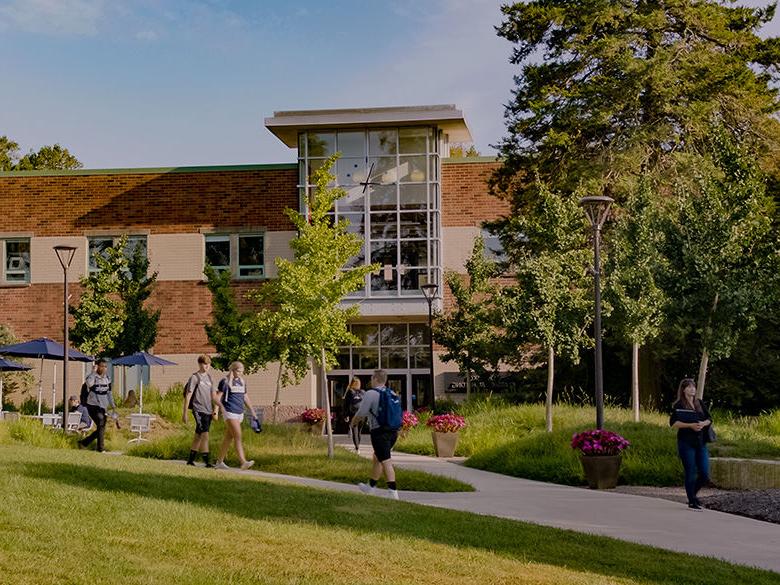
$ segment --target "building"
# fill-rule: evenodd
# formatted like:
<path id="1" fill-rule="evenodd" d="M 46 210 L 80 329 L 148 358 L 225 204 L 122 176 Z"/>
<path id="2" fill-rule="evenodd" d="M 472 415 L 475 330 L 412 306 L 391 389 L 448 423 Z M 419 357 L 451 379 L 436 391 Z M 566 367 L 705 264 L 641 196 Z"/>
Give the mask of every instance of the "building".
<path id="1" fill-rule="evenodd" d="M 72 269 L 74 281 L 95 268 L 93 256 L 125 234 L 131 247 L 144 247 L 159 281 L 150 303 L 162 310 L 155 353 L 180 364 L 141 373 L 162 390 L 187 378 L 199 353 L 212 351 L 202 326 L 210 320 L 211 298 L 203 278 L 204 262 L 232 273 L 238 297 L 263 280 L 275 277 L 275 257 L 291 257 L 289 242 L 295 235 L 282 210 L 305 205 L 309 176 L 332 152 L 342 153 L 335 170 L 337 184 L 348 192 L 336 205 L 334 216 L 347 219 L 366 244 L 354 263 L 380 263 L 383 268 L 366 279 L 364 288 L 343 301 L 360 305 L 360 318 L 350 326 L 362 344 L 341 349 L 338 369 L 329 372 L 329 386 L 336 404 L 350 376 L 368 377 L 374 368 L 385 368 L 408 409 L 430 403 L 427 304 L 419 287 L 427 282 L 442 284 L 444 270 L 462 271 L 482 223 L 507 211 L 506 204 L 489 195 L 486 182 L 497 164 L 493 158 L 450 159 L 449 144 L 472 139 L 463 116 L 454 106 L 432 106 L 280 112 L 265 120 L 266 128 L 297 153 L 297 161 L 286 164 L 199 167 L 23 172 L 0 173 L 0 319 L 21 339 L 44 336 L 62 339 L 62 271 L 52 247 L 64 243 L 78 248 Z M 310 374 L 300 385 L 283 390 L 282 408 L 290 417 L 303 408 L 321 403 L 315 378 Z M 257 404 L 272 404 L 276 367 L 249 376 L 249 388 Z M 442 364 L 434 350 L 437 395 L 445 393 L 444 373 L 456 370 L 452 364 Z M 76 392 L 84 373 L 81 365 L 72 364 L 70 393 Z M 74 284 L 72 303 L 78 302 L 79 286 Z M 44 372 L 44 388 L 53 384 Z"/>

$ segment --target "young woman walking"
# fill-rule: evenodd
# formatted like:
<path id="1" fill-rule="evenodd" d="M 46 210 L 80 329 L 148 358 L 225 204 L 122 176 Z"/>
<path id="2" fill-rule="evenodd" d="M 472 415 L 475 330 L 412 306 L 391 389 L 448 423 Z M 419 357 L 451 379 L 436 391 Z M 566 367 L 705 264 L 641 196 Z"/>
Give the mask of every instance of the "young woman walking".
<path id="1" fill-rule="evenodd" d="M 254 465 L 254 460 L 246 460 L 242 440 L 241 424 L 243 420 L 245 407 L 249 407 L 251 414 L 255 412 L 247 393 L 245 380 L 243 376 L 245 368 L 241 362 L 236 361 L 231 364 L 227 376 L 219 382 L 216 398 L 222 411 L 225 424 L 225 435 L 222 442 L 215 467 L 219 469 L 229 469 L 224 461 L 231 442 L 234 442 L 242 471 Z"/>
<path id="2" fill-rule="evenodd" d="M 710 414 L 701 401 L 695 398 L 696 394 L 696 385 L 692 379 L 686 378 L 681 381 L 678 387 L 677 398 L 670 419 L 670 426 L 677 429 L 677 450 L 683 466 L 685 477 L 684 482 L 689 508 L 700 510 L 701 506 L 697 496 L 698 491 L 709 482 L 708 428 L 712 423 Z"/>
<path id="3" fill-rule="evenodd" d="M 366 392 L 361 387 L 361 382 L 357 377 L 353 377 L 348 386 L 344 396 L 343 409 L 343 413 L 344 419 L 348 426 L 348 431 L 351 436 L 356 452 L 359 450 L 361 440 L 362 424 L 357 424 L 353 426 L 351 423 L 353 418 L 357 412 Z"/>

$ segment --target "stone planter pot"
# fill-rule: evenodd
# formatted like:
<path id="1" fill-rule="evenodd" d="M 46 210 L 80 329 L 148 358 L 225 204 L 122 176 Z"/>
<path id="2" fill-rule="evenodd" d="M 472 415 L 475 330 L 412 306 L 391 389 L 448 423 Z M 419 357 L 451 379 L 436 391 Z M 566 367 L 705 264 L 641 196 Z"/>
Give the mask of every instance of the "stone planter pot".
<path id="1" fill-rule="evenodd" d="M 432 435 L 435 453 L 437 457 L 453 457 L 455 452 L 459 437 L 459 433 L 455 432 L 454 433 L 448 432 L 443 433 L 441 432 L 432 431 Z"/>
<path id="2" fill-rule="evenodd" d="M 594 489 L 614 489 L 617 485 L 621 461 L 621 455 L 605 456 L 593 456 L 581 455 L 581 460 L 583 469 L 589 488 Z"/>
<path id="3" fill-rule="evenodd" d="M 308 425 L 308 432 L 314 435 L 319 436 L 323 435 L 326 422 L 327 421 L 323 420 L 322 421 Z"/>

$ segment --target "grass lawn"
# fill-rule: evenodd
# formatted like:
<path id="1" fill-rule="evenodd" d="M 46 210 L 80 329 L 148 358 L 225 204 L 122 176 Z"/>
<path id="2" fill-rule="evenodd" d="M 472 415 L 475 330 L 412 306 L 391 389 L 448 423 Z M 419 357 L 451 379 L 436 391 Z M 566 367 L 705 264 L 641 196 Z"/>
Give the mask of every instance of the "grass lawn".
<path id="1" fill-rule="evenodd" d="M 4 585 L 36 585 L 108 582 L 116 584 L 346 584 L 469 583 L 600 584 L 767 584 L 779 582 L 776 574 L 613 540 L 511 521 L 351 494 L 317 490 L 258 479 L 245 474 L 220 473 L 142 458 L 102 455 L 91 452 L 0 445 L 0 489 L 4 496 L 0 512 L 0 572 Z"/>
<path id="2" fill-rule="evenodd" d="M 514 476 L 571 485 L 585 484 L 577 454 L 570 447 L 571 436 L 576 432 L 594 427 L 595 409 L 568 405 L 556 405 L 554 409 L 554 433 L 546 433 L 544 429 L 544 405 L 503 406 L 484 402 L 477 402 L 462 406 L 461 413 L 467 418 L 468 426 L 462 431 L 456 455 L 466 456 L 468 466 Z M 682 469 L 676 453 L 676 432 L 668 427 L 668 415 L 644 412 L 640 423 L 633 423 L 631 410 L 608 407 L 605 411 L 605 428 L 620 433 L 633 443 L 624 453 L 621 471 L 621 482 L 633 485 L 681 485 Z M 780 459 L 780 410 L 752 419 L 730 417 L 724 413 L 712 413 L 719 440 L 710 449 L 711 455 L 716 456 Z M 430 430 L 422 424 L 398 443 L 397 450 L 432 455 L 433 449 Z"/>

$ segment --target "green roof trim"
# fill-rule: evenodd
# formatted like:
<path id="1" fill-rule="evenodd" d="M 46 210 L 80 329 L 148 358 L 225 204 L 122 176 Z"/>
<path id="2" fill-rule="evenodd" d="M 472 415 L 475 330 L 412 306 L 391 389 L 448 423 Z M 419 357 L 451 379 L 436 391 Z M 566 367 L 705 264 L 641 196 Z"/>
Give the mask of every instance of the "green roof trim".
<path id="1" fill-rule="evenodd" d="M 501 161 L 497 156 L 480 156 L 478 157 L 462 157 L 458 158 L 450 157 L 441 159 L 442 164 L 453 164 L 476 163 L 496 163 Z"/>
<path id="2" fill-rule="evenodd" d="M 0 178 L 7 177 L 67 176 L 137 174 L 197 173 L 210 172 L 262 171 L 273 170 L 294 170 L 298 168 L 298 163 L 279 163 L 275 164 L 236 165 L 164 167 L 154 168 L 129 168 L 95 169 L 55 170 L 11 171 L 0 172 Z"/>

